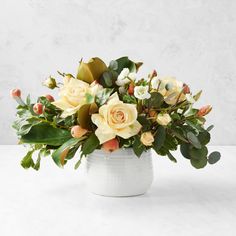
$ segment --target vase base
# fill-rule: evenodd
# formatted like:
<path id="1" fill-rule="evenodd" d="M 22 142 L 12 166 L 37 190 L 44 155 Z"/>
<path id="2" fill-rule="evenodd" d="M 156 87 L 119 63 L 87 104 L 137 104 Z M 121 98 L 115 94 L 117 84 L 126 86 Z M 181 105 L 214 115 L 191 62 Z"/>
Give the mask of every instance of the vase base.
<path id="1" fill-rule="evenodd" d="M 110 194 L 98 193 L 90 191 L 90 193 L 96 195 L 104 197 L 108 197 L 119 198 L 132 197 L 136 197 L 146 194 L 146 191 L 141 193 L 127 194 L 116 194 L 118 195 L 114 194 Z"/>

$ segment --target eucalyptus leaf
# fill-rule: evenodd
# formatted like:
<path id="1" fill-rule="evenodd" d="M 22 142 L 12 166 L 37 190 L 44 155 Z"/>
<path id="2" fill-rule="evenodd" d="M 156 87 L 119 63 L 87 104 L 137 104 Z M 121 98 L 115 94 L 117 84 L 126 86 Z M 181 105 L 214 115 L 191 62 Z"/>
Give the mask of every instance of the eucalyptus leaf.
<path id="1" fill-rule="evenodd" d="M 215 151 L 211 153 L 208 158 L 208 163 L 210 164 L 214 164 L 220 160 L 221 156 L 221 154 L 219 152 Z"/>
<path id="2" fill-rule="evenodd" d="M 193 167 L 195 167 L 197 169 L 204 168 L 207 164 L 207 158 L 206 157 L 202 157 L 198 159 L 191 159 L 191 163 Z"/>
<path id="3" fill-rule="evenodd" d="M 198 139 L 196 135 L 194 133 L 190 132 L 187 133 L 187 138 L 190 143 L 196 148 L 200 149 L 201 148 L 201 144 Z"/>
<path id="4" fill-rule="evenodd" d="M 202 146 L 202 147 L 203 148 L 199 149 L 193 147 L 189 152 L 189 153 L 191 157 L 191 159 L 195 159 L 198 160 L 204 157 L 207 157 L 208 151 L 207 147 L 206 146 Z"/>

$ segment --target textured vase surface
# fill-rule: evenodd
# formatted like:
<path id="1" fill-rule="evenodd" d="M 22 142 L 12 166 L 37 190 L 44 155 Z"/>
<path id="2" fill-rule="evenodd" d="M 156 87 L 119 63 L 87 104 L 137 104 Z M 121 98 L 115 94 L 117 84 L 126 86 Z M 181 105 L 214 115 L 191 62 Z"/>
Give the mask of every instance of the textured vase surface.
<path id="1" fill-rule="evenodd" d="M 103 150 L 96 150 L 86 158 L 86 164 L 88 187 L 91 192 L 99 195 L 108 196 L 118 197 L 125 196 L 132 196 L 144 194 L 149 188 L 153 180 L 153 170 L 151 153 L 150 151 L 144 152 L 140 158 L 139 158 L 134 154 L 133 150 L 128 148 L 129 149 L 120 149 L 111 153 L 104 152 Z"/>

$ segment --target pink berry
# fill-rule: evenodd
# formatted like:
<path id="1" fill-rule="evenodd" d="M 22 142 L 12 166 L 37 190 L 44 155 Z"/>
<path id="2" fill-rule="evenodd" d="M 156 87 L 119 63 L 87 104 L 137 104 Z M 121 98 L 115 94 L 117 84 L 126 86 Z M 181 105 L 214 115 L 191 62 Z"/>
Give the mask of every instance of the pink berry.
<path id="1" fill-rule="evenodd" d="M 50 102 L 53 102 L 54 101 L 54 97 L 49 94 L 45 95 L 46 99 Z"/>
<path id="2" fill-rule="evenodd" d="M 43 112 L 44 107 L 43 106 L 41 103 L 36 103 L 35 105 L 34 103 L 33 110 L 36 114 L 41 115 Z"/>
<path id="3" fill-rule="evenodd" d="M 102 147 L 105 151 L 112 152 L 118 149 L 119 149 L 119 143 L 117 139 L 115 138 L 113 139 L 112 139 L 104 143 L 103 143 Z"/>
<path id="4" fill-rule="evenodd" d="M 19 89 L 12 89 L 10 92 L 11 97 L 15 98 L 20 97 L 21 97 L 21 90 Z"/>

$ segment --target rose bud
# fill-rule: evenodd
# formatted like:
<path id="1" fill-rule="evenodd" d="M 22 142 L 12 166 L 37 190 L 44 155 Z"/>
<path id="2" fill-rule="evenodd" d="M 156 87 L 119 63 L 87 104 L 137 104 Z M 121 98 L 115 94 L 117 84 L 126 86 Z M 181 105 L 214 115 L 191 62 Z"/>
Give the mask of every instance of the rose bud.
<path id="1" fill-rule="evenodd" d="M 44 108 L 42 104 L 40 103 L 36 103 L 35 105 L 34 103 L 33 110 L 37 115 L 41 115 L 43 112 Z"/>
<path id="2" fill-rule="evenodd" d="M 157 112 L 153 110 L 150 110 L 149 112 L 149 116 L 153 119 L 150 120 L 155 121 L 157 116 Z"/>
<path id="3" fill-rule="evenodd" d="M 197 115 L 197 116 L 201 116 L 199 117 L 207 115 L 212 109 L 213 108 L 209 105 L 205 105 L 207 106 L 204 106 L 198 110 Z"/>
<path id="4" fill-rule="evenodd" d="M 50 75 L 50 77 L 46 79 L 43 83 L 43 85 L 51 89 L 55 89 L 53 88 L 57 87 L 57 85 L 56 80 L 52 77 Z"/>
<path id="5" fill-rule="evenodd" d="M 189 94 L 190 93 L 190 89 L 188 85 L 186 84 L 184 84 L 183 87 L 183 93 L 185 94 Z"/>
<path id="6" fill-rule="evenodd" d="M 153 70 L 151 74 L 150 75 L 150 79 L 151 79 L 157 76 L 157 74 L 156 70 Z"/>
<path id="7" fill-rule="evenodd" d="M 53 102 L 54 100 L 53 96 L 49 95 L 51 94 L 46 94 L 48 95 L 45 95 L 45 97 L 49 102 Z"/>
<path id="8" fill-rule="evenodd" d="M 119 149 L 119 143 L 117 139 L 115 138 L 113 139 L 112 139 L 102 144 L 102 148 L 106 151 L 108 152 L 112 152 L 118 149 Z"/>
<path id="9" fill-rule="evenodd" d="M 71 133 L 72 137 L 77 138 L 79 138 L 86 134 L 86 133 L 89 131 L 85 129 L 78 125 L 74 126 L 73 126 L 71 130 Z"/>
<path id="10" fill-rule="evenodd" d="M 23 101 L 21 97 L 21 90 L 19 89 L 12 89 L 10 92 L 11 97 L 16 100 L 16 101 L 19 105 L 24 106 L 26 105 Z"/>
<path id="11" fill-rule="evenodd" d="M 132 95 L 134 94 L 134 84 L 132 83 L 129 85 L 128 92 L 131 96 Z"/>
<path id="12" fill-rule="evenodd" d="M 152 146 L 153 141 L 154 143 L 154 138 L 151 132 L 149 131 L 150 132 L 146 132 L 142 133 L 140 140 L 145 146 Z"/>

